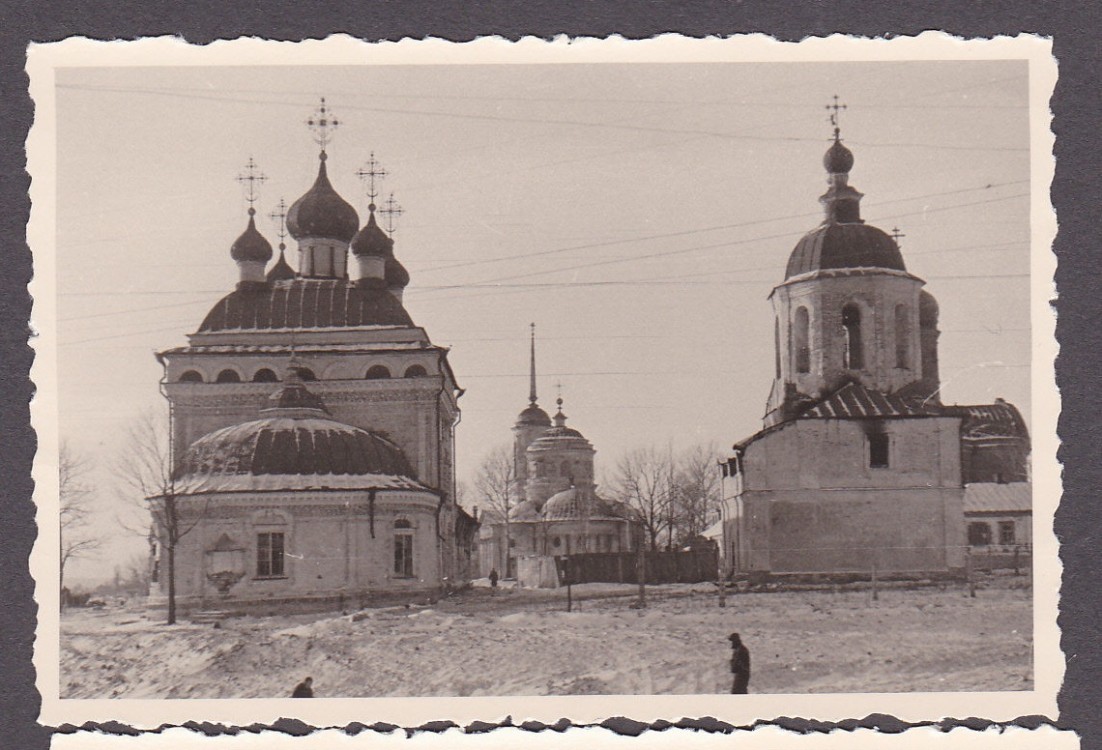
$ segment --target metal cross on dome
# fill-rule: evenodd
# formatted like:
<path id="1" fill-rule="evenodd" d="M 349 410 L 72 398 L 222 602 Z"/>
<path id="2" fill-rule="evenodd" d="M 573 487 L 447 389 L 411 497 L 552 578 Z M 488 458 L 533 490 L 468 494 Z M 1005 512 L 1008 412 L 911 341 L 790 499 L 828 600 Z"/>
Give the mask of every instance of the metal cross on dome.
<path id="1" fill-rule="evenodd" d="M 392 236 L 395 230 L 397 222 L 397 218 L 403 214 L 404 210 L 395 199 L 392 191 L 383 206 L 379 211 L 384 217 L 385 227 L 388 234 Z"/>
<path id="2" fill-rule="evenodd" d="M 898 227 L 894 227 L 891 231 L 891 235 L 892 239 L 897 243 L 897 247 L 901 247 L 899 240 L 906 236 Z"/>
<path id="3" fill-rule="evenodd" d="M 370 210 L 375 210 L 375 200 L 378 195 L 377 182 L 389 174 L 376 159 L 372 150 L 367 161 L 356 173 L 356 176 L 368 186 L 366 192 L 370 202 Z"/>
<path id="4" fill-rule="evenodd" d="M 836 93 L 833 97 L 833 103 L 825 106 L 826 110 L 833 110 L 829 116 L 829 121 L 834 129 L 834 135 L 837 140 L 840 130 L 840 111 L 847 109 L 847 104 L 839 104 L 839 97 Z"/>
<path id="5" fill-rule="evenodd" d="M 283 198 L 281 197 L 275 209 L 269 214 L 269 218 L 278 223 L 278 235 L 280 239 L 280 248 L 284 249 L 284 241 L 287 234 L 286 227 L 287 206 Z"/>
<path id="6" fill-rule="evenodd" d="M 319 107 L 315 110 L 314 114 L 305 121 L 313 133 L 315 140 L 324 152 L 327 144 L 332 139 L 332 133 L 341 123 L 326 106 L 325 98 L 321 96 Z"/>
<path id="7" fill-rule="evenodd" d="M 260 185 L 267 181 L 268 178 L 260 172 L 252 157 L 250 157 L 246 165 L 244 172 L 240 174 L 235 178 L 243 187 L 245 191 L 245 196 L 251 211 L 255 202 L 258 198 L 258 190 Z"/>

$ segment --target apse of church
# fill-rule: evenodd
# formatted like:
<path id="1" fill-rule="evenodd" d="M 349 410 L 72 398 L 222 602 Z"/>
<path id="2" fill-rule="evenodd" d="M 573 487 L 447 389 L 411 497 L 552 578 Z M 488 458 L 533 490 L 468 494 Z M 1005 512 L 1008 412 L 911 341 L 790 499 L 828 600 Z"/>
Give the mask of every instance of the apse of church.
<path id="1" fill-rule="evenodd" d="M 855 155 L 842 143 L 836 117 L 845 106 L 831 105 L 834 137 L 823 159 L 829 189 L 820 199 L 825 214 L 822 223 L 800 239 L 789 256 L 783 281 L 769 294 L 774 313 L 775 371 L 761 431 L 737 444 L 724 469 L 724 555 L 731 571 L 754 575 L 845 573 L 913 574 L 950 573 L 963 569 L 965 542 L 962 504 L 966 486 L 990 482 L 1028 482 L 1029 439 L 1020 413 L 1005 401 L 979 406 L 943 405 L 938 360 L 938 304 L 921 279 L 907 271 L 896 230 L 891 234 L 865 223 L 860 212 L 861 193 L 849 183 Z"/>
<path id="2" fill-rule="evenodd" d="M 278 257 L 257 226 L 257 203 L 266 178 L 251 158 L 240 177 L 248 205 L 246 229 L 229 250 L 240 271 L 238 285 L 215 304 L 185 345 L 157 354 L 164 368 L 163 389 L 170 403 L 174 464 L 186 463 L 190 447 L 214 434 L 256 422 L 259 408 L 292 377 L 317 403 L 316 413 L 282 415 L 299 419 L 295 452 L 283 445 L 277 455 L 300 466 L 259 466 L 244 460 L 228 472 L 254 476 L 238 490 L 206 489 L 216 496 L 196 533 L 183 541 L 179 558 L 181 593 L 210 597 L 211 546 L 223 534 L 242 550 L 248 563 L 234 596 L 309 596 L 461 581 L 469 575 L 474 523 L 455 503 L 454 435 L 462 392 L 448 363 L 448 349 L 433 344 L 403 306 L 403 292 L 411 278 L 395 253 L 395 224 L 402 211 L 392 195 L 379 205 L 380 184 L 386 173 L 372 152 L 356 175 L 362 180 L 367 204 L 367 221 L 332 187 L 328 148 L 340 123 L 323 101 L 307 123 L 320 150 L 314 183 L 288 207 L 282 198 L 268 216 L 278 231 Z M 262 563 L 264 553 L 278 557 L 291 583 L 278 583 Z M 249 524 L 257 512 L 285 527 L 268 533 Z M 326 433 L 359 430 L 350 438 L 316 444 L 317 428 Z M 274 553 L 266 533 L 279 534 L 280 554 Z M 284 434 L 274 427 L 253 428 L 260 435 Z"/>

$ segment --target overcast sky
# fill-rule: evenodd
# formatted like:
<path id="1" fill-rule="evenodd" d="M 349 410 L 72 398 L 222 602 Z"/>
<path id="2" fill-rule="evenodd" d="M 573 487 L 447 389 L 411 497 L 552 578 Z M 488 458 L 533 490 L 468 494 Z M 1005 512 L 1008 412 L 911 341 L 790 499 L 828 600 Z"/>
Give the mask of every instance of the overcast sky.
<path id="1" fill-rule="evenodd" d="M 560 382 L 570 423 L 594 442 L 599 474 L 631 447 L 652 443 L 677 449 L 702 441 L 726 446 L 759 428 L 772 376 L 772 313 L 767 298 L 798 238 L 819 223 L 825 178 L 821 160 L 831 135 L 825 106 L 836 92 L 846 104 L 841 133 L 857 158 L 850 183 L 864 193 L 863 218 L 886 231 L 899 226 L 907 269 L 924 279 L 941 304 L 941 372 L 946 402 L 983 403 L 1004 396 L 1029 414 L 1029 148 L 1026 63 L 1002 62 L 420 66 L 277 68 L 89 68 L 58 71 L 58 252 L 60 417 L 62 436 L 105 467 L 121 448 L 120 435 L 143 408 L 159 405 L 157 351 L 181 344 L 239 276 L 228 249 L 245 225 L 247 204 L 235 178 L 251 156 L 268 177 L 257 206 L 261 231 L 276 245 L 276 226 L 266 218 L 281 197 L 290 204 L 311 186 L 318 152 L 304 123 L 323 94 L 341 124 L 329 148 L 329 175 L 336 189 L 366 218 L 366 198 L 355 173 L 372 151 L 390 174 L 382 186 L 403 205 L 394 250 L 412 274 L 405 307 L 435 343 L 452 347 L 450 361 L 465 392 L 456 444 L 460 480 L 469 480 L 487 448 L 511 440 L 510 427 L 527 400 L 527 323 L 537 323 L 540 403 L 551 408 Z M 142 546 L 132 540 L 75 571 L 80 577 Z"/>

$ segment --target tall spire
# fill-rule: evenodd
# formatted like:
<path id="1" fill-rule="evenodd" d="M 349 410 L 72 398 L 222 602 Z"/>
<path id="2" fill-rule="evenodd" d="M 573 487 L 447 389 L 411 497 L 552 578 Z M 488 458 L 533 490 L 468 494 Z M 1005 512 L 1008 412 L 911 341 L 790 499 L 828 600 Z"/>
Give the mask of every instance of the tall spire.
<path id="1" fill-rule="evenodd" d="M 535 350 L 535 324 L 533 321 L 530 325 L 530 389 L 529 400 L 531 405 L 535 405 L 537 400 L 536 373 Z"/>

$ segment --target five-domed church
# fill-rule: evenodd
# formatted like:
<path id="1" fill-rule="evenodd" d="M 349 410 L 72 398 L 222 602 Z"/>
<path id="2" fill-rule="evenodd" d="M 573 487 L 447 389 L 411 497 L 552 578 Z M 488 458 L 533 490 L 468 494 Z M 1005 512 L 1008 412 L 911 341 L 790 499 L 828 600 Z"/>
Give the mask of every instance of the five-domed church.
<path id="1" fill-rule="evenodd" d="M 821 198 L 825 220 L 800 240 L 789 257 L 784 279 L 772 292 L 775 344 L 775 375 L 761 431 L 737 444 L 724 469 L 724 556 L 732 573 L 749 575 L 844 573 L 869 574 L 933 574 L 960 571 L 965 565 L 965 507 L 969 495 L 991 484 L 1011 484 L 1028 495 L 1029 437 L 1020 412 L 1004 401 L 974 407 L 942 404 L 938 362 L 938 304 L 921 279 L 908 272 L 896 239 L 860 219 L 860 194 L 848 181 L 855 158 L 834 129 L 834 140 L 824 158 L 829 188 Z"/>
<path id="2" fill-rule="evenodd" d="M 384 592 L 430 590 L 469 579 L 476 524 L 455 502 L 454 435 L 462 392 L 448 363 L 447 349 L 433 344 L 402 305 L 409 274 L 395 256 L 393 240 L 376 220 L 374 178 L 382 173 L 371 155 L 371 203 L 363 227 L 356 210 L 330 185 L 326 145 L 336 124 L 323 103 L 309 122 L 321 147 L 317 176 L 312 186 L 285 213 L 286 231 L 297 243 L 297 268 L 292 269 L 282 240 L 275 264 L 273 248 L 256 227 L 251 188 L 248 226 L 229 251 L 241 274 L 236 288 L 216 303 L 184 346 L 161 352 L 164 391 L 170 403 L 173 476 L 168 490 L 179 509 L 181 535 L 174 554 L 178 600 L 184 609 L 226 599 L 243 604 L 364 601 Z M 165 557 L 163 512 L 154 514 L 160 523 L 161 557 Z M 162 497 L 153 499 L 155 509 L 165 507 Z M 259 178 L 250 171 L 248 188 Z"/>

